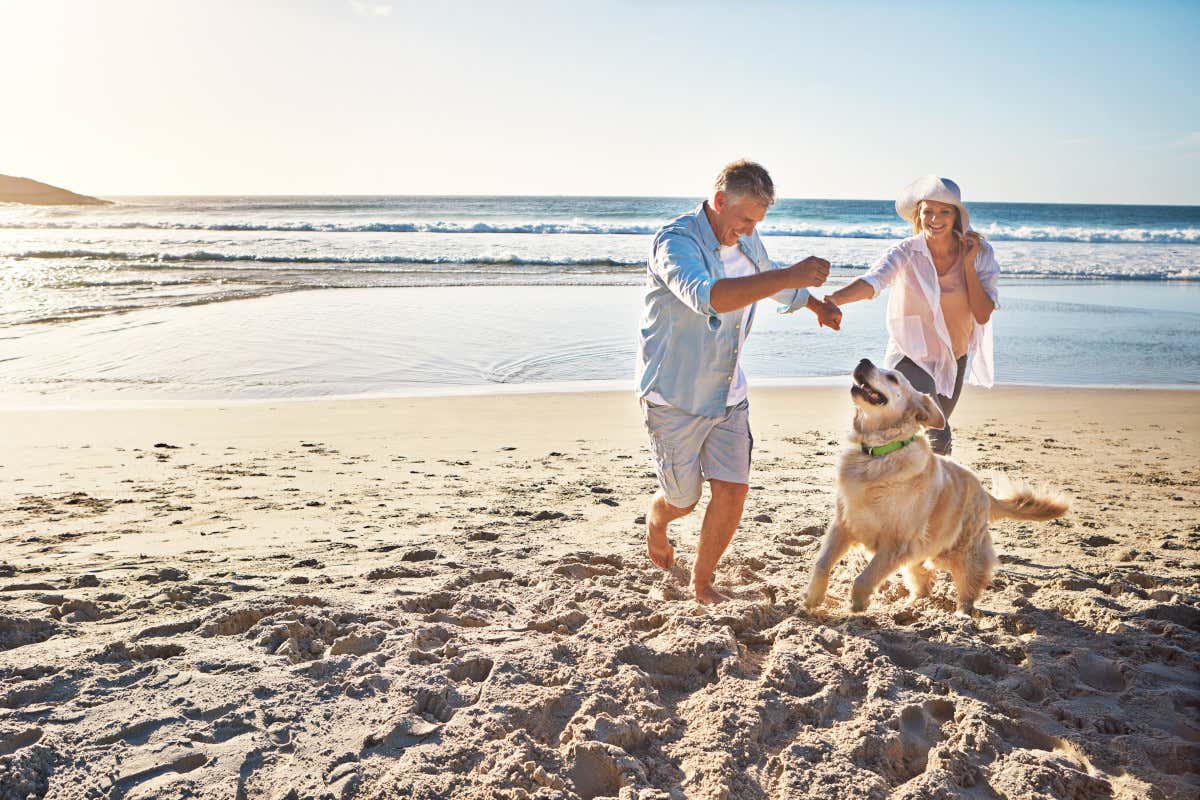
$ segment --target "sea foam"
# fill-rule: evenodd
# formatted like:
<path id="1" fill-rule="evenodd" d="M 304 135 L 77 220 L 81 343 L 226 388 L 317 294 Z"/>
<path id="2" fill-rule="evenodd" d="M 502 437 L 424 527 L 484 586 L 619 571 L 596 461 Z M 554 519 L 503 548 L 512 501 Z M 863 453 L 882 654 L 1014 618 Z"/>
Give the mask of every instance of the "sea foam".
<path id="1" fill-rule="evenodd" d="M 40 230 L 169 230 L 226 232 L 335 233 L 414 233 L 455 235 L 476 234 L 589 235 L 653 235 L 660 227 L 654 223 L 614 224 L 580 221 L 495 222 L 491 221 L 405 221 L 349 223 L 315 222 L 258 223 L 161 221 L 139 220 L 71 222 L 49 220 L 38 222 L 18 222 L 0 223 L 0 229 Z M 1011 241 L 1084 243 L 1200 244 L 1200 228 L 1189 227 L 1169 228 L 1010 225 L 999 223 L 986 223 L 977 228 L 981 234 L 994 241 Z M 765 223 L 758 228 L 762 236 L 869 239 L 900 239 L 912 234 L 903 224 L 841 224 Z"/>

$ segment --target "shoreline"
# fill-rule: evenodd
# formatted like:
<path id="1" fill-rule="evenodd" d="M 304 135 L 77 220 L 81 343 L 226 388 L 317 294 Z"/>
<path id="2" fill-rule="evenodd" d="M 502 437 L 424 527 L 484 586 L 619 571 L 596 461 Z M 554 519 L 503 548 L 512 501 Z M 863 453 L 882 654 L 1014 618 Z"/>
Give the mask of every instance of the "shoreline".
<path id="1" fill-rule="evenodd" d="M 498 401 L 509 397 L 595 394 L 628 395 L 633 401 L 635 393 L 627 381 L 611 380 L 515 384 L 489 384 L 402 389 L 386 392 L 350 394 L 209 399 L 203 398 L 131 398 L 121 403 L 108 398 L 97 402 L 59 404 L 43 402 L 26 404 L 14 403 L 6 404 L 0 397 L 0 414 L 30 412 L 97 412 L 131 410 L 202 409 L 287 404 L 306 404 L 475 398 L 492 398 Z M 1005 383 L 988 389 L 967 385 L 963 390 L 984 395 L 991 393 L 1052 391 L 1111 392 L 1155 392 L 1184 393 L 1200 391 L 1200 384 L 1157 384 L 1135 385 L 1103 384 L 1039 384 Z M 762 390 L 809 390 L 839 388 L 850 385 L 851 375 L 843 375 L 803 378 L 761 378 L 754 381 L 752 393 Z"/>

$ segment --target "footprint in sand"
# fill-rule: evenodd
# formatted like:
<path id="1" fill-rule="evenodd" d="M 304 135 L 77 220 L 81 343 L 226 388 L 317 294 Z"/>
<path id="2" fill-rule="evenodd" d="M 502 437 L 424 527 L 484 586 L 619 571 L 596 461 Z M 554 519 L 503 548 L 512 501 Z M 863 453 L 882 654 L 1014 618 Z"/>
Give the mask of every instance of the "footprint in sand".
<path id="1" fill-rule="evenodd" d="M 1105 692 L 1114 693 L 1124 691 L 1128 683 L 1116 662 L 1104 657 L 1088 651 L 1079 651 L 1073 655 L 1079 678 L 1088 685 Z"/>
<path id="2" fill-rule="evenodd" d="M 449 609 L 455 605 L 456 599 L 455 595 L 446 591 L 440 591 L 404 600 L 401 604 L 402 610 L 411 613 L 431 613 L 435 611 Z"/>
<path id="3" fill-rule="evenodd" d="M 0 617 L 0 651 L 5 651 L 47 640 L 59 632 L 60 627 L 49 620 L 5 615 Z"/>
<path id="4" fill-rule="evenodd" d="M 32 727 L 10 735 L 0 737 L 0 757 L 11 755 L 19 750 L 37 743 L 43 737 L 43 729 L 36 727 Z"/>
<path id="5" fill-rule="evenodd" d="M 133 644 L 121 641 L 108 644 L 103 651 L 93 659 L 98 662 L 139 662 L 171 658 L 186 653 L 186 648 L 178 644 L 170 643 L 163 644 L 153 643 Z"/>
<path id="6" fill-rule="evenodd" d="M 456 685 L 446 687 L 439 691 L 428 688 L 419 689 L 410 712 L 432 722 L 448 723 L 460 709 L 475 705 L 482 695 L 483 685 L 491 675 L 494 665 L 493 660 L 485 657 L 471 657 L 450 665 L 444 675 Z"/>
<path id="7" fill-rule="evenodd" d="M 187 773 L 204 766 L 209 760 L 208 755 L 189 746 L 179 745 L 170 745 L 160 752 L 142 753 L 134 755 L 123 762 L 113 781 L 119 795 L 125 795 L 135 786 L 171 772 L 178 773 Z"/>
<path id="8" fill-rule="evenodd" d="M 490 675 L 494 666 L 494 660 L 484 657 L 476 657 L 467 659 L 451 665 L 447 672 L 448 676 L 453 680 L 457 682 L 469 681 L 475 683 L 483 683 Z"/>
<path id="9" fill-rule="evenodd" d="M 413 664 L 432 663 L 455 656 L 458 652 L 458 648 L 454 641 L 455 633 L 448 626 L 436 624 L 431 626 L 417 628 L 411 636 L 410 645 L 407 655 L 408 661 Z"/>

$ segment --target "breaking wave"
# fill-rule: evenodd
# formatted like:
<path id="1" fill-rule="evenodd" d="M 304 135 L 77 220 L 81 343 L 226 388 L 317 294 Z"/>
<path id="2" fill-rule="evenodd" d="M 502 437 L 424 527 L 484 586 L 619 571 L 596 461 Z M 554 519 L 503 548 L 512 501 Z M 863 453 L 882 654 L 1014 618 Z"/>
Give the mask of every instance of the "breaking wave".
<path id="1" fill-rule="evenodd" d="M 504 268 L 518 275 L 523 270 L 535 270 L 540 276 L 549 273 L 607 273 L 631 276 L 645 269 L 645 260 L 604 257 L 566 258 L 524 258 L 513 255 L 473 255 L 468 257 L 383 255 L 374 256 L 270 255 L 249 253 L 198 251 L 175 253 L 130 252 L 81 249 L 37 250 L 11 254 L 5 258 L 67 261 L 97 269 L 153 270 L 157 269 L 220 270 L 243 270 L 283 271 L 292 267 L 311 271 L 344 272 L 434 272 L 456 270 L 488 272 Z M 1065 260 L 1058 266 L 1048 268 L 1044 261 L 1033 266 L 1007 262 L 1002 269 L 1006 276 L 1119 280 L 1200 280 L 1200 267 L 1189 265 L 1156 269 L 1140 262 L 1129 264 L 1120 261 L 1097 264 Z M 837 276 L 856 276 L 869 267 L 868 263 L 835 263 L 831 264 Z"/>
<path id="2" fill-rule="evenodd" d="M 608 223 L 581 221 L 488 222 L 484 221 L 417 221 L 342 223 L 286 222 L 259 223 L 155 221 L 76 222 L 54 221 L 0 223 L 0 228 L 15 229 L 96 230 L 182 230 L 224 232 L 336 233 L 598 235 L 651 235 L 659 229 L 657 223 Z M 1111 244 L 1200 244 L 1200 228 L 1190 227 L 1167 228 L 1030 225 L 992 223 L 979 227 L 980 234 L 997 241 L 1016 241 Z M 912 234 L 907 226 L 891 223 L 831 225 L 799 223 L 773 225 L 766 223 L 758 229 L 765 236 L 867 239 L 900 239 Z"/>

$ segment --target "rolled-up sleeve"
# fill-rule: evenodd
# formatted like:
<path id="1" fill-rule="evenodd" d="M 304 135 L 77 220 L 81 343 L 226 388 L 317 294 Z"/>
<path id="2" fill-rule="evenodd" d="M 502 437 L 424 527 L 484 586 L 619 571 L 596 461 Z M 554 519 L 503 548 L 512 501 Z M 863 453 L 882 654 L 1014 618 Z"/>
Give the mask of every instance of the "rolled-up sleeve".
<path id="1" fill-rule="evenodd" d="M 781 314 L 789 314 L 806 307 L 810 294 L 808 289 L 801 288 L 797 289 L 786 289 L 771 296 L 772 300 L 780 304 L 780 308 L 776 311 Z M 790 266 L 772 260 L 768 261 L 772 269 L 782 269 Z"/>
<path id="2" fill-rule="evenodd" d="M 711 290 L 716 281 L 709 273 L 705 265 L 703 255 L 695 241 L 683 235 L 666 232 L 660 236 L 655 245 L 649 267 L 651 272 L 662 282 L 665 287 L 691 310 L 709 318 L 709 328 L 716 329 L 720 324 L 720 318 L 711 305 Z"/>
<path id="3" fill-rule="evenodd" d="M 990 244 L 984 242 L 980 252 L 976 258 L 976 273 L 982 287 L 992 301 L 995 308 L 999 308 L 998 290 L 999 266 L 993 249 Z"/>
<path id="4" fill-rule="evenodd" d="M 810 296 L 809 290 L 805 289 L 788 289 L 772 296 L 773 300 L 781 304 L 781 306 L 777 311 L 781 314 L 790 314 L 802 308 L 805 308 Z"/>
<path id="5" fill-rule="evenodd" d="M 899 269 L 904 256 L 899 248 L 892 248 L 864 274 L 860 278 L 874 289 L 873 297 L 876 297 L 893 282 Z"/>

